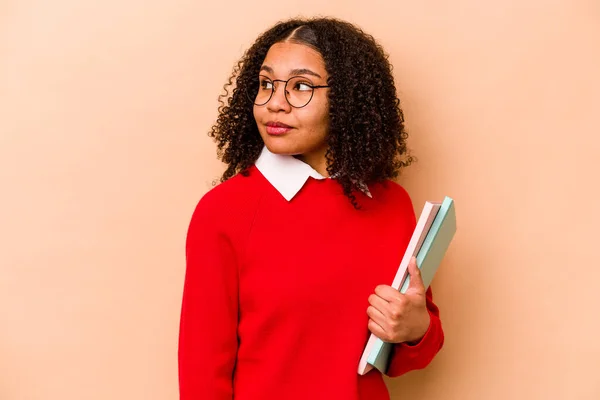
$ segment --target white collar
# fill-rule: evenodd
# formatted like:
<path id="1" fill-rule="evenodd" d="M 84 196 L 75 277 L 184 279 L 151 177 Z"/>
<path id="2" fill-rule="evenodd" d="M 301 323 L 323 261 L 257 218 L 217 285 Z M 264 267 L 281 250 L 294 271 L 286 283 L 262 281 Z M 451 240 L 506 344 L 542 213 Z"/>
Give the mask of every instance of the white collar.
<path id="1" fill-rule="evenodd" d="M 301 189 L 307 181 L 309 177 L 320 180 L 327 179 L 309 165 L 298 159 L 292 156 L 275 154 L 269 151 L 265 145 L 255 164 L 257 168 L 262 174 L 281 195 L 289 202 Z M 367 196 L 372 197 L 366 185 L 361 185 L 363 191 Z"/>

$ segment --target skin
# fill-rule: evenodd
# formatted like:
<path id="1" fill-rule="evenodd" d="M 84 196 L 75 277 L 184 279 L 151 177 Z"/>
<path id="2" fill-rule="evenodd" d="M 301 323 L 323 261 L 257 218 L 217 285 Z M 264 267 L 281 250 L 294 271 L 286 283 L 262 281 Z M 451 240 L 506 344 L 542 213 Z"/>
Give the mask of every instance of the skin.
<path id="1" fill-rule="evenodd" d="M 261 136 L 267 148 L 272 152 L 276 154 L 295 156 L 308 164 L 322 175 L 327 177 L 325 154 L 327 150 L 326 140 L 329 122 L 328 113 L 329 106 L 327 94 L 328 88 L 315 89 L 313 97 L 309 104 L 302 108 L 293 108 L 287 101 L 284 94 L 284 86 L 282 82 L 275 82 L 276 91 L 266 105 L 253 107 L 253 113 Z M 307 46 L 291 42 L 275 43 L 267 53 L 260 74 L 264 75 L 271 79 L 287 80 L 293 76 L 301 76 L 313 85 L 327 85 L 328 76 L 322 56 L 318 52 Z M 266 124 L 269 122 L 278 122 L 291 126 L 292 130 L 283 135 L 276 136 L 268 134 Z M 310 71 L 319 76 L 308 73 L 297 74 L 293 71 L 299 69 Z"/>
<path id="2" fill-rule="evenodd" d="M 275 82 L 275 92 L 267 104 L 253 107 L 253 113 L 260 134 L 269 151 L 276 154 L 294 156 L 308 164 L 322 175 L 328 177 L 326 155 L 327 148 L 326 140 L 329 125 L 327 88 L 316 89 L 310 103 L 302 108 L 294 108 L 286 101 L 283 82 Z M 390 286 L 380 284 L 368 299 L 370 305 L 367 309 L 369 320 L 368 329 L 385 342 L 396 343 L 406 342 L 416 343 L 425 335 L 430 323 L 430 317 L 426 305 L 426 291 L 414 258 L 409 265 L 411 283 L 405 295 Z M 286 80 L 294 76 L 301 76 L 312 85 L 327 85 L 328 76 L 323 58 L 320 53 L 305 45 L 288 41 L 274 44 L 269 50 L 262 65 L 260 74 L 273 80 L 277 79 Z M 283 135 L 270 135 L 267 130 L 268 122 L 280 122 L 293 128 Z"/>
<path id="3" fill-rule="evenodd" d="M 369 318 L 368 326 L 370 331 L 385 342 L 398 343 L 406 342 L 410 344 L 416 344 L 426 333 L 430 324 L 430 316 L 426 306 L 426 290 L 419 270 L 414 256 L 409 264 L 410 283 L 407 291 L 403 294 L 390 286 L 380 285 L 375 289 L 375 293 L 368 297 L 370 305 L 367 310 Z"/>

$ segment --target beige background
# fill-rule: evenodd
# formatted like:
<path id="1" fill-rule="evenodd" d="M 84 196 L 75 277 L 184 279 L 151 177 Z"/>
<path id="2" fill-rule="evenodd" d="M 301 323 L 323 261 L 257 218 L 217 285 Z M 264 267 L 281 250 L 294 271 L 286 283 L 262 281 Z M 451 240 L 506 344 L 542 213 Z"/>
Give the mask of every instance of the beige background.
<path id="1" fill-rule="evenodd" d="M 0 400 L 159 400 L 177 398 L 176 342 L 184 265 L 184 238 L 192 208 L 222 168 L 206 133 L 216 116 L 216 98 L 234 63 L 257 34 L 277 20 L 299 14 L 335 15 L 356 22 L 380 40 L 392 57 L 411 135 L 410 145 L 420 161 L 401 177 L 419 211 L 423 200 L 449 194 L 456 198 L 460 230 L 433 285 L 446 331 L 446 346 L 429 368 L 389 382 L 394 399 L 562 399 L 600 399 L 600 362 L 597 240 L 600 151 L 600 2 L 592 0 L 430 1 L 295 1 L 268 3 L 242 1 L 138 0 L 0 0 Z"/>

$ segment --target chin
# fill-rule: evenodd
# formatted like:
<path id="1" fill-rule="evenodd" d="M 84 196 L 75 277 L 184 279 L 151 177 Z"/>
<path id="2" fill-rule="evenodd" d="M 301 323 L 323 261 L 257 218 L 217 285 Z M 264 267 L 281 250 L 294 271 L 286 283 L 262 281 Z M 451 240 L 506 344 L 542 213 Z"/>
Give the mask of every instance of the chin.
<path id="1" fill-rule="evenodd" d="M 263 138 L 263 142 L 264 142 L 268 150 L 272 153 L 280 155 L 296 155 L 304 153 L 298 145 L 291 143 L 283 137 L 269 137 Z"/>

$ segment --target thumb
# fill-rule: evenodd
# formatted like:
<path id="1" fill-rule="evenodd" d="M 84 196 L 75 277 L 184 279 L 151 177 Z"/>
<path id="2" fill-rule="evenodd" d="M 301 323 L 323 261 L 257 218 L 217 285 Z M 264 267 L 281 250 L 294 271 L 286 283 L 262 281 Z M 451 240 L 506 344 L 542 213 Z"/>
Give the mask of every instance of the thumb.
<path id="1" fill-rule="evenodd" d="M 417 265 L 416 257 L 412 257 L 410 263 L 409 261 L 408 269 L 410 276 L 410 280 L 408 289 L 412 289 L 424 293 L 425 291 L 424 283 L 422 279 L 421 272 Z"/>

